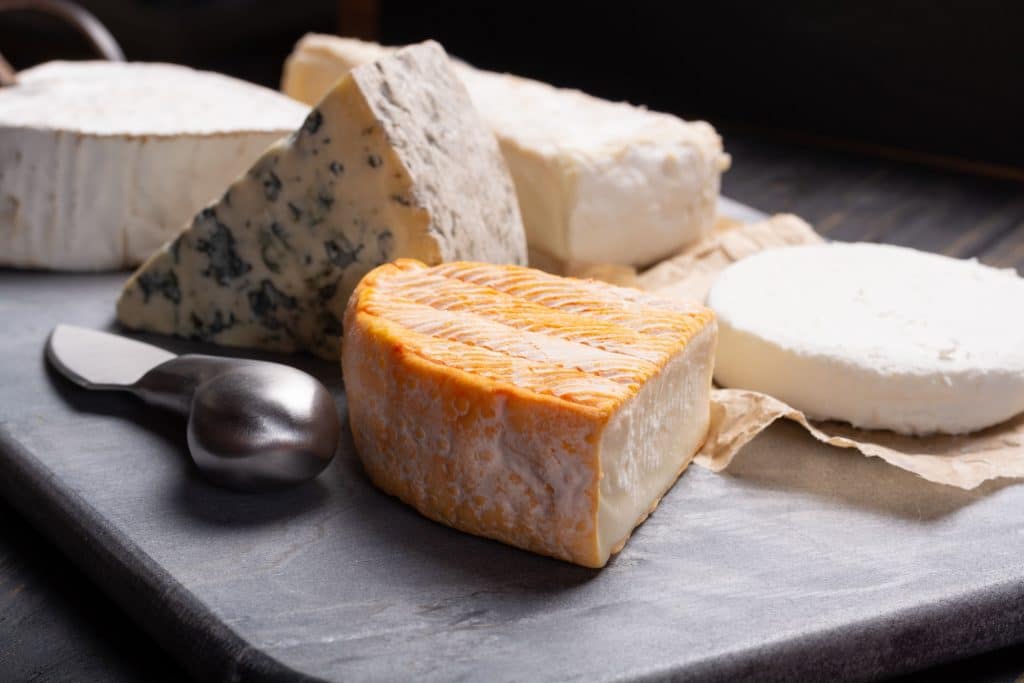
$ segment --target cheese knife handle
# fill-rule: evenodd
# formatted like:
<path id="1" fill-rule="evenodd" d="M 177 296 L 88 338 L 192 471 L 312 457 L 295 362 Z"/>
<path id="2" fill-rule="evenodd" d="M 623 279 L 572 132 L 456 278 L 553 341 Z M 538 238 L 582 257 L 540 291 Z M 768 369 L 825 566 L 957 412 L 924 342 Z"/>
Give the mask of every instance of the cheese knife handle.
<path id="1" fill-rule="evenodd" d="M 185 416 L 189 415 L 193 398 L 198 387 L 207 381 L 219 375 L 249 367 L 267 365 L 261 362 L 196 354 L 189 354 L 176 357 L 155 367 L 138 380 L 129 390 L 151 405 L 171 410 Z"/>
<path id="2" fill-rule="evenodd" d="M 221 486 L 244 491 L 270 490 L 306 481 L 321 472 L 334 457 L 340 439 L 340 423 L 333 398 L 327 389 L 313 377 L 295 368 L 275 363 L 199 355 L 185 355 L 168 360 L 149 371 L 128 389 L 147 402 L 188 416 L 187 436 L 191 457 L 207 478 Z"/>

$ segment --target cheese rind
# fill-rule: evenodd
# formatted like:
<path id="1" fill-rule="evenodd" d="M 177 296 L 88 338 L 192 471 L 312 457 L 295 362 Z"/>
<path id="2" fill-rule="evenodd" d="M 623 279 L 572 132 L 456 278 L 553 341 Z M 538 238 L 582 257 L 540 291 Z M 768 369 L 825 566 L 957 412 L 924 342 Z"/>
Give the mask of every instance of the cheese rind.
<path id="1" fill-rule="evenodd" d="M 328 358 L 335 357 L 345 303 L 361 277 L 375 266 L 404 255 L 432 263 L 463 258 L 516 263 L 525 262 L 525 240 L 511 182 L 492 133 L 483 125 L 437 43 L 424 43 L 353 71 L 325 96 L 295 133 L 272 147 L 212 205 L 200 212 L 187 230 L 152 257 L 126 284 L 118 305 L 118 320 L 128 327 L 207 340 L 223 344 L 286 351 L 308 350 Z"/>
<path id="2" fill-rule="evenodd" d="M 561 278 L 525 268 L 456 262 L 433 267 L 405 259 L 377 268 L 364 278 L 348 303 L 341 355 L 353 437 L 367 472 L 376 485 L 436 521 L 529 550 L 590 567 L 600 567 L 624 545 L 634 527 L 647 516 L 690 461 L 706 436 L 716 328 L 712 312 L 700 306 L 660 301 L 641 292 L 588 281 Z"/>
<path id="3" fill-rule="evenodd" d="M 77 270 L 111 269 L 137 265 L 176 233 L 186 221 L 258 157 L 267 146 L 300 125 L 309 109 L 274 91 L 217 74 L 166 64 L 91 62 L 51 62 L 19 72 L 17 85 L 0 90 L 0 265 Z"/>
<path id="4" fill-rule="evenodd" d="M 676 117 L 505 74 L 497 74 L 458 64 L 458 74 L 467 86 L 476 105 L 497 135 L 515 183 L 531 253 L 531 264 L 560 274 L 602 262 L 645 266 L 670 255 L 708 233 L 713 225 L 720 175 L 730 164 L 717 133 L 705 122 L 685 122 Z M 286 63 L 282 86 L 285 93 L 305 102 L 315 101 L 329 84 L 354 67 L 391 50 L 376 44 L 310 33 L 300 41 Z"/>
<path id="5" fill-rule="evenodd" d="M 708 303 L 718 314 L 722 332 L 714 378 L 723 386 L 750 389 L 773 395 L 814 418 L 841 420 L 866 429 L 885 429 L 907 434 L 966 433 L 994 425 L 1024 411 L 1024 325 L 1016 312 L 1024 301 L 1024 281 L 1016 274 L 961 260 L 889 245 L 839 243 L 768 250 L 737 262 L 723 271 L 709 293 Z"/>

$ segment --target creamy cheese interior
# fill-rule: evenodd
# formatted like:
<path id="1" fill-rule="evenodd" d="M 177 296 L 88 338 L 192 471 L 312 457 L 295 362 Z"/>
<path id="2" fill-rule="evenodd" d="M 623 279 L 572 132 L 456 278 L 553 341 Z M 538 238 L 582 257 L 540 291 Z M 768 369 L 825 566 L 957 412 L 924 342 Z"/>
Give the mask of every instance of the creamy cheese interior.
<path id="1" fill-rule="evenodd" d="M 601 444 L 601 477 L 598 519 L 599 550 L 603 560 L 623 547 L 633 528 L 645 519 L 701 446 L 708 429 L 711 376 L 713 368 L 716 328 L 710 325 L 697 335 L 684 350 L 668 363 L 658 375 L 648 380 L 633 400 L 625 404 L 608 423 Z"/>

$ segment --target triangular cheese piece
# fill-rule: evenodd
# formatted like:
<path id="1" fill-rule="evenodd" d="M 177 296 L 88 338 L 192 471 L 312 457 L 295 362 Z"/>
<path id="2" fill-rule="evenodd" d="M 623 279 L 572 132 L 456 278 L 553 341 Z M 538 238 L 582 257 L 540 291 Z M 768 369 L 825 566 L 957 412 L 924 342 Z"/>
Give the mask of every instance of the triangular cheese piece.
<path id="1" fill-rule="evenodd" d="M 347 298 L 362 277 L 376 266 L 399 257 L 413 257 L 430 264 L 465 258 L 498 263 L 525 263 L 525 237 L 511 179 L 494 138 L 480 118 L 439 44 L 427 41 L 351 71 L 317 104 L 299 130 L 274 145 L 214 203 L 199 213 L 187 229 L 147 261 L 126 284 L 118 304 L 118 319 L 126 327 L 231 345 L 281 351 L 307 350 L 325 357 L 335 357 Z"/>
<path id="2" fill-rule="evenodd" d="M 462 530 L 589 567 L 602 567 L 657 505 L 704 442 L 710 422 L 710 393 L 717 329 L 713 311 L 697 304 L 660 299 L 635 289 L 552 275 L 528 268 L 459 262 L 430 266 L 402 258 L 368 273 L 347 304 L 342 360 L 353 441 L 369 478 L 378 486 L 430 518 Z"/>

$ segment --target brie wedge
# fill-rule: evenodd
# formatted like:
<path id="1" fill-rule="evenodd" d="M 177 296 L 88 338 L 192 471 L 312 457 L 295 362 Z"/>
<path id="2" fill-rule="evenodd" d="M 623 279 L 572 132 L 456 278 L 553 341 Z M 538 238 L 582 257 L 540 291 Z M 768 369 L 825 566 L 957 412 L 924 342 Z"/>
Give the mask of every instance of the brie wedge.
<path id="1" fill-rule="evenodd" d="M 699 305 L 663 301 L 637 290 L 551 275 L 527 268 L 460 262 L 431 267 L 406 258 L 371 271 L 353 294 L 346 311 L 342 358 L 352 433 L 365 469 L 376 485 L 438 522 L 536 552 L 590 567 L 602 567 L 655 507 L 701 446 L 709 425 L 709 396 L 716 336 L 714 314 Z"/>
<path id="2" fill-rule="evenodd" d="M 75 270 L 117 269 L 138 264 L 181 229 L 182 225 L 252 163 L 267 146 L 300 125 L 309 109 L 271 90 L 220 75 L 167 64 L 92 62 L 52 62 L 19 72 L 17 85 L 0 89 L 0 265 Z"/>
<path id="3" fill-rule="evenodd" d="M 862 428 L 885 429 L 907 434 L 966 433 L 994 425 L 1024 411 L 1024 281 L 1014 273 L 964 261 L 895 246 L 835 243 L 768 250 L 737 262 L 722 272 L 709 293 L 708 304 L 717 312 L 722 330 L 714 378 L 723 386 L 756 390 L 776 397 L 814 418 L 841 420 Z"/>
<path id="4" fill-rule="evenodd" d="M 594 264 L 613 263 L 643 267 L 666 257 L 706 235 L 712 229 L 721 173 L 728 167 L 729 157 L 723 153 L 721 139 L 707 122 L 690 122 L 623 103 L 617 103 L 515 76 L 484 71 L 459 63 L 456 68 L 481 113 L 496 133 L 514 180 L 528 239 L 531 265 L 562 274 Z M 311 34 L 302 38 L 286 62 L 282 87 L 285 93 L 305 102 L 315 102 L 336 79 L 354 67 L 394 49 L 350 39 Z"/>
<path id="5" fill-rule="evenodd" d="M 525 239 L 511 181 L 493 135 L 479 118 L 440 45 L 428 41 L 352 71 L 319 102 L 299 129 L 272 147 L 212 205 L 199 212 L 188 229 L 158 252 L 130 278 L 118 303 L 118 320 L 127 327 L 212 341 L 221 344 L 284 351 L 305 350 L 336 359 L 343 311 L 354 286 L 373 267 L 403 255 L 434 264 L 447 260 L 470 259 L 507 263 L 525 263 Z"/>

